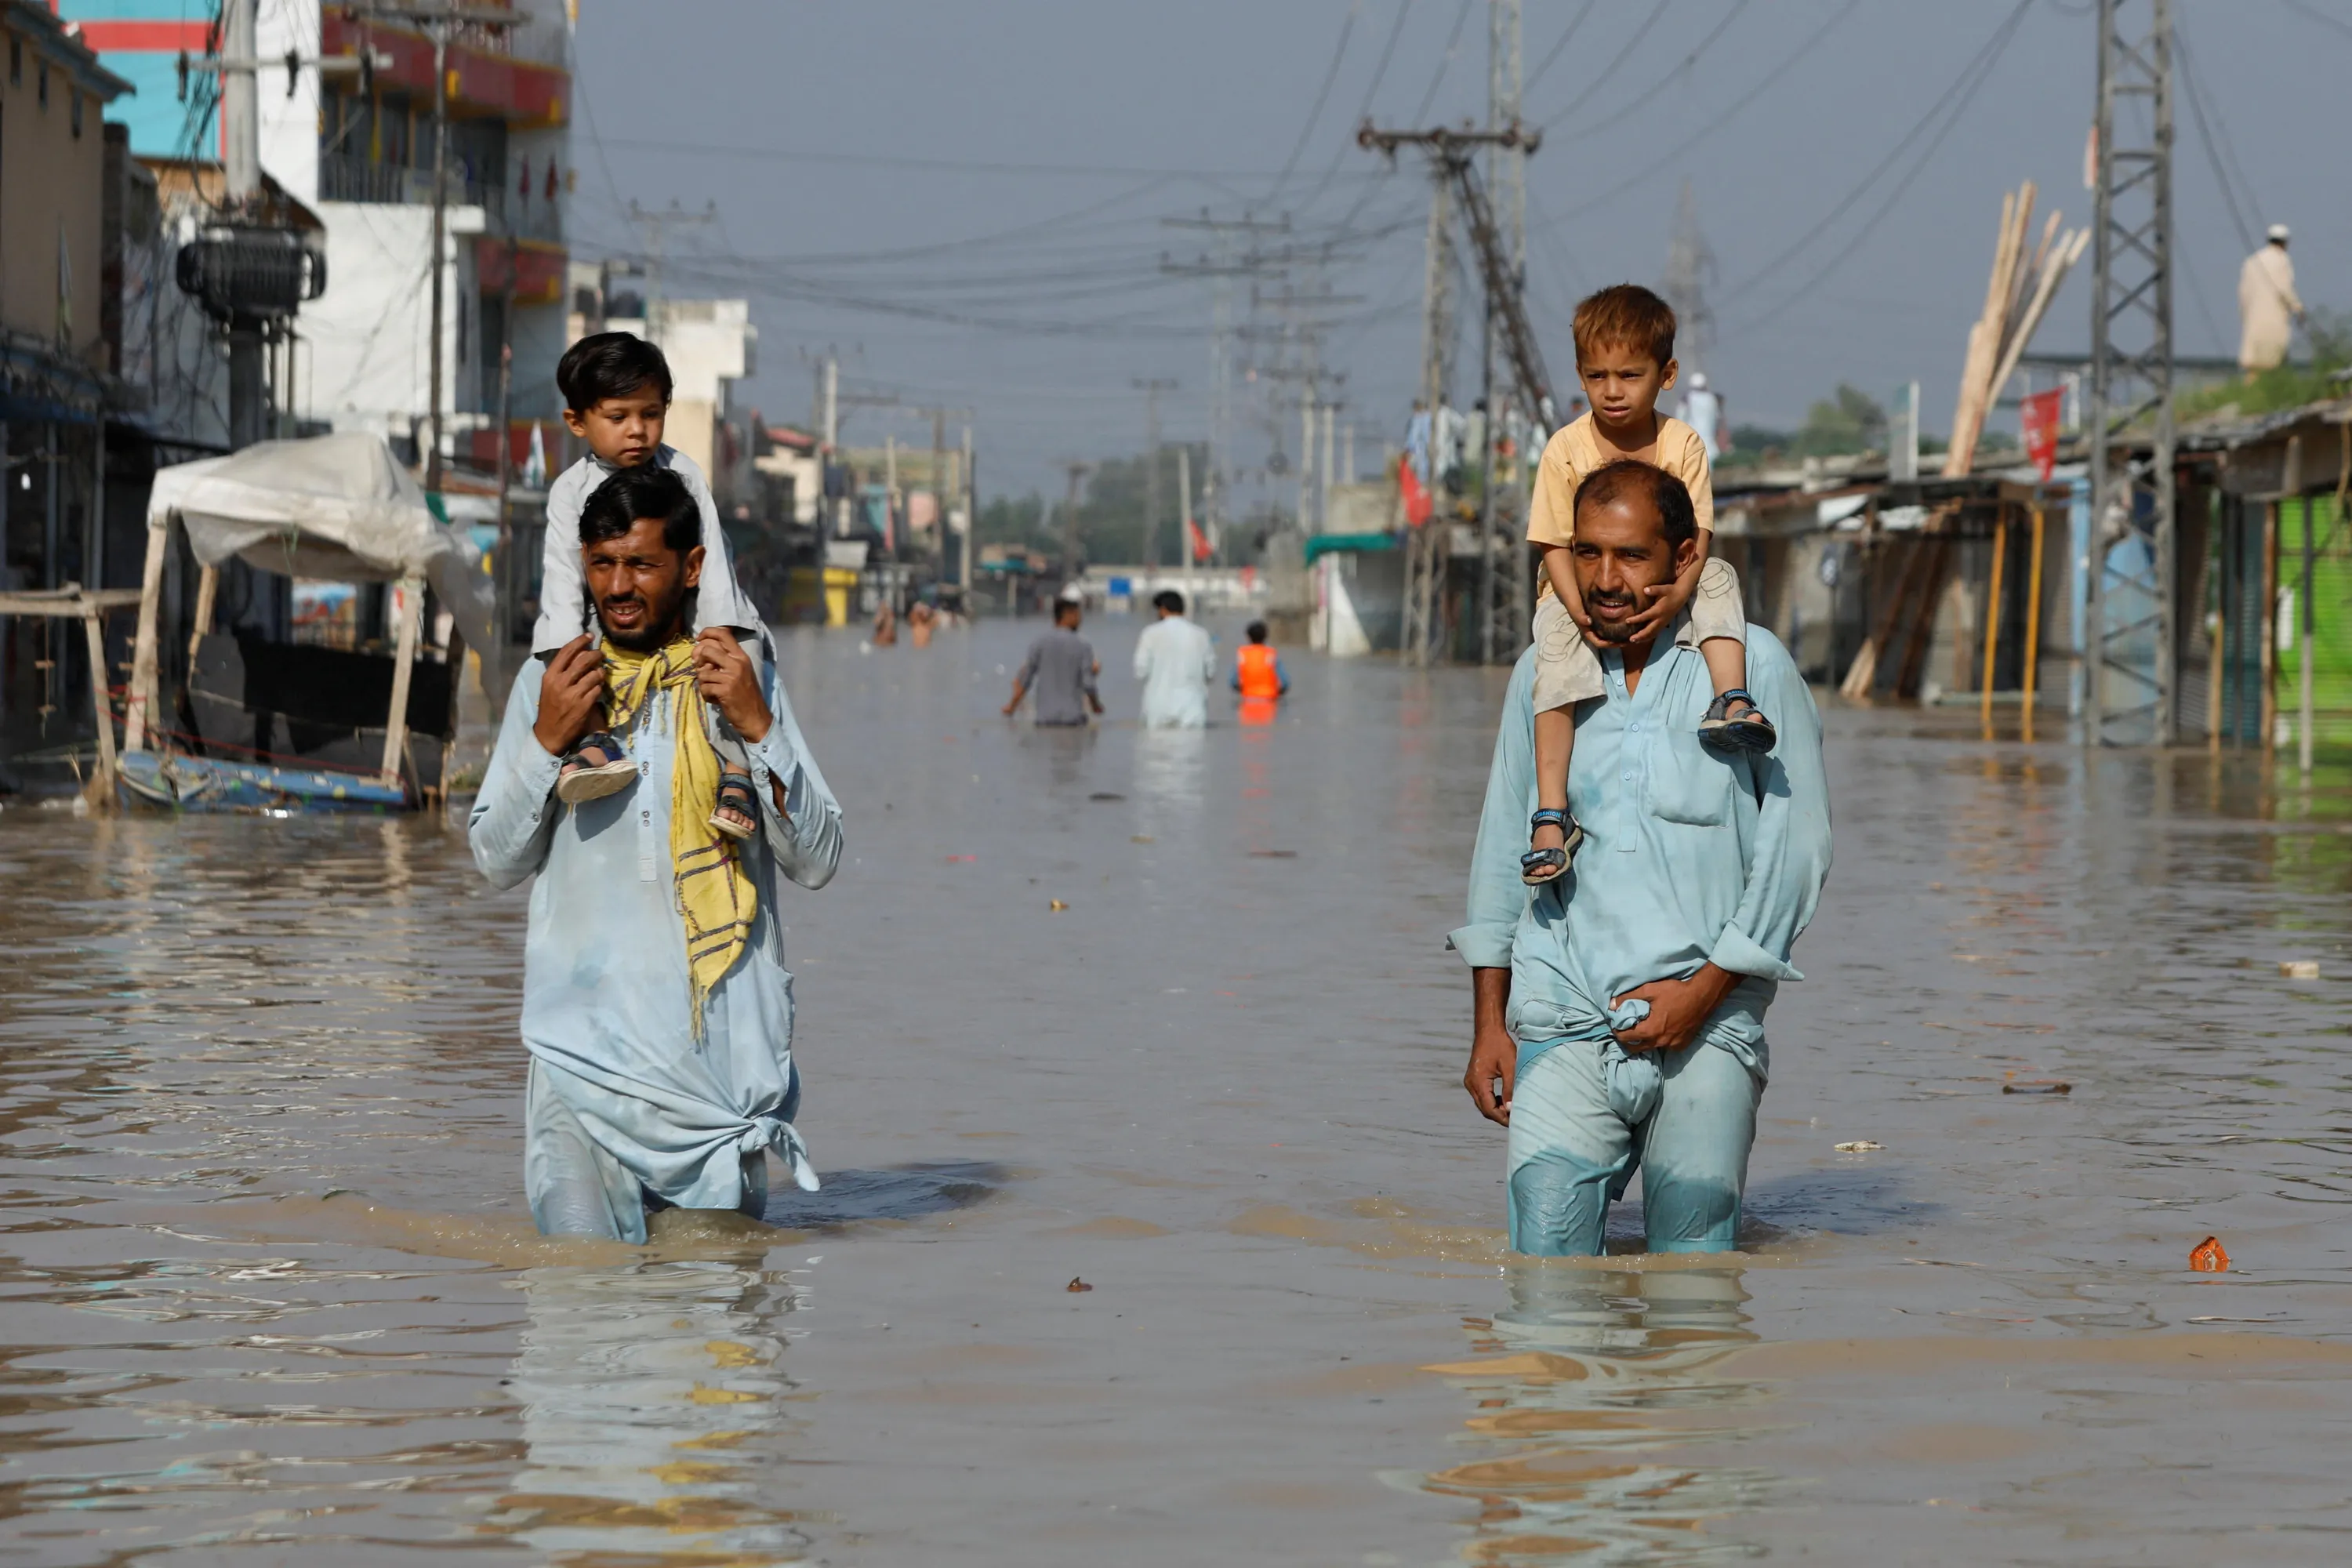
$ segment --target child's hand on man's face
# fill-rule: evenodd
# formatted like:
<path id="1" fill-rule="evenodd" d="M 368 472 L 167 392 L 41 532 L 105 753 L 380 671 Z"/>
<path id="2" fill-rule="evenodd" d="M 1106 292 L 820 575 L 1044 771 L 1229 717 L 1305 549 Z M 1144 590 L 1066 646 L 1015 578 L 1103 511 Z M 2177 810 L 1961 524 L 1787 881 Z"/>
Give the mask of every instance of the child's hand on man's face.
<path id="1" fill-rule="evenodd" d="M 1630 623 L 1637 640 L 1646 640 L 1684 611 L 1695 595 L 1704 562 L 1704 558 L 1695 557 L 1689 565 L 1668 584 L 1645 589 L 1653 603 L 1633 616 Z"/>

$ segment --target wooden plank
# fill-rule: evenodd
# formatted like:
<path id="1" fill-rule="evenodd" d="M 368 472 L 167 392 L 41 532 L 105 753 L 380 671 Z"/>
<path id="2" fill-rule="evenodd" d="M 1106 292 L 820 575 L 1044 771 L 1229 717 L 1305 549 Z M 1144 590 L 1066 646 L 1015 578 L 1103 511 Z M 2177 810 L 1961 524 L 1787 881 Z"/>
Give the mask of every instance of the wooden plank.
<path id="1" fill-rule="evenodd" d="M 107 679 L 103 622 L 99 609 L 95 605 L 82 617 L 90 668 L 100 765 L 88 791 L 91 809 L 102 812 L 113 810 L 117 803 L 117 759 L 111 707 Z"/>
<path id="2" fill-rule="evenodd" d="M 162 584 L 169 545 L 169 522 L 164 527 L 150 527 L 139 600 L 140 615 L 134 646 L 132 676 L 126 710 L 124 752 L 136 752 L 145 750 L 146 728 L 156 702 L 158 684 L 158 624 Z"/>
<path id="3" fill-rule="evenodd" d="M 194 668 L 202 638 L 211 631 L 215 616 L 219 574 L 217 566 L 205 565 L 200 568 L 195 608 L 189 637 L 188 654 L 190 668 Z"/>
<path id="4" fill-rule="evenodd" d="M 408 578 L 400 583 L 403 604 L 382 768 L 383 780 L 387 786 L 397 786 L 406 736 L 406 710 L 418 641 L 425 588 L 421 579 Z"/>
<path id="5" fill-rule="evenodd" d="M 1992 740 L 1992 708 L 1997 654 L 2002 612 L 2002 584 L 2008 531 L 2008 518 L 2005 507 L 1998 521 L 1993 539 L 1983 621 L 1983 643 L 1980 682 L 1980 721 L 1985 740 Z"/>
<path id="6" fill-rule="evenodd" d="M 80 617 L 94 608 L 101 612 L 135 606 L 141 600 L 141 590 L 130 589 L 46 593 L 0 593 L 0 616 Z"/>

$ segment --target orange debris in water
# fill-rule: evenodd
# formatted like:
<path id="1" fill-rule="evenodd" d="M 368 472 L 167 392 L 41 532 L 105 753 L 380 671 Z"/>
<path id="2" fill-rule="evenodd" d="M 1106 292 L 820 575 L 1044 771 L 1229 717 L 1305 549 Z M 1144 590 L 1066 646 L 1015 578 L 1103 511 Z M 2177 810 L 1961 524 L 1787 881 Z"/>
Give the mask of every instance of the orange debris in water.
<path id="1" fill-rule="evenodd" d="M 2227 1272 L 2231 1267 L 2229 1256 L 2216 1237 L 2209 1236 L 2190 1251 L 2189 1265 L 2191 1270 L 2204 1272 Z"/>

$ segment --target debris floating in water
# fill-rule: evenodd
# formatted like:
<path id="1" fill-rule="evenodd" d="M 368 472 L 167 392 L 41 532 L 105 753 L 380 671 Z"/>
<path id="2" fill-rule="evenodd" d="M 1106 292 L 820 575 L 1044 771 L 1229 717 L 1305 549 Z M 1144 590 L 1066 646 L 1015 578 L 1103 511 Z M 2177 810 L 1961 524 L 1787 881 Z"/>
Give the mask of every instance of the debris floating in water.
<path id="1" fill-rule="evenodd" d="M 1095 1287 L 1077 1277 L 1074 1277 L 1066 1288 L 1066 1291 L 1073 1293 L 1091 1291 Z"/>
<path id="2" fill-rule="evenodd" d="M 1867 1140 L 1857 1140 L 1839 1142 L 1834 1145 L 1835 1152 L 1861 1152 L 1879 1151 L 1883 1150 L 1884 1145 L 1878 1142 Z"/>
<path id="3" fill-rule="evenodd" d="M 2217 1273 L 2227 1272 L 2231 1267 L 2229 1255 L 2215 1236 L 2209 1236 L 2193 1248 L 2189 1255 L 2189 1267 L 2193 1271 Z"/>
<path id="4" fill-rule="evenodd" d="M 1055 898 L 1049 901 L 1049 910 L 1053 912 L 1066 912 L 1069 906 L 1063 900 Z"/>
<path id="5" fill-rule="evenodd" d="M 2066 1080 L 2048 1079 L 2027 1079 L 2003 1083 L 2002 1089 L 2003 1094 L 2034 1095 L 2071 1095 L 2072 1084 Z"/>
<path id="6" fill-rule="evenodd" d="M 2278 967 L 2281 977 L 2292 979 L 2319 979 L 2319 967 L 2316 961 L 2305 960 L 2281 961 Z"/>

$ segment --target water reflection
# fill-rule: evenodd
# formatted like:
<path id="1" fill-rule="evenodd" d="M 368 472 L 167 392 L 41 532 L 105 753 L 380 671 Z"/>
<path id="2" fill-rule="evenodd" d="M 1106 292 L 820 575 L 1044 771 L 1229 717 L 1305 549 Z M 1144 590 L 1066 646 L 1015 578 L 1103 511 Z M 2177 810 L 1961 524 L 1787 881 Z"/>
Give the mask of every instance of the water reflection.
<path id="1" fill-rule="evenodd" d="M 559 1562 L 754 1565 L 801 1561 L 809 1546 L 803 1511 L 777 1505 L 793 1488 L 781 1463 L 799 1423 L 787 1415 L 796 1386 L 784 1370 L 784 1319 L 797 1305 L 787 1278 L 747 1261 L 700 1260 L 608 1268 L 541 1268 L 520 1275 L 530 1312 L 509 1386 L 520 1405 L 525 1460 L 510 1492 L 495 1500 L 484 1532 L 515 1537 Z"/>
<path id="2" fill-rule="evenodd" d="M 1683 1449 L 1754 1436 L 1753 1413 L 1771 1396 L 1759 1384 L 1726 1375 L 1722 1363 L 1758 1337 L 1750 1329 L 1741 1268 L 1666 1267 L 1635 1269 L 1560 1266 L 1525 1260 L 1508 1266 L 1508 1305 L 1489 1323 L 1475 1323 L 1476 1358 L 1432 1368 L 1475 1400 L 1459 1443 L 1473 1456 L 1417 1480 L 1420 1488 L 1477 1504 L 1465 1561 L 1481 1564 L 1543 1563 L 1590 1552 L 1606 1563 L 1703 1563 L 1753 1554 L 1755 1548 L 1727 1531 L 1725 1522 L 1780 1500 L 1786 1485 L 1774 1473 L 1752 1467 L 1694 1461 Z"/>

